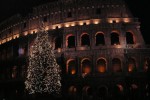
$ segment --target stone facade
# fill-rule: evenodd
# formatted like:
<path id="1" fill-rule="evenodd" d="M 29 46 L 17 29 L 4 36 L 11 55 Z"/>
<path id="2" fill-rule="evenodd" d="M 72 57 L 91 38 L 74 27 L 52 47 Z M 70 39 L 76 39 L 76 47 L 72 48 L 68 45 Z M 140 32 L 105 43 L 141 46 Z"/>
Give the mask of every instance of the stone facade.
<path id="1" fill-rule="evenodd" d="M 62 90 L 62 94 L 63 98 L 70 100 L 100 100 L 115 99 L 119 100 L 122 99 L 128 100 L 126 99 L 133 100 L 139 98 L 148 98 L 147 92 L 149 88 L 147 74 L 149 70 L 150 54 L 150 48 L 145 45 L 140 29 L 140 23 L 137 18 L 132 15 L 126 4 L 123 0 L 59 0 L 41 5 L 33 8 L 33 13 L 29 14 L 25 17 L 18 15 L 13 16 L 0 24 L 0 85 L 0 99 L 4 100 L 13 100 L 16 98 L 27 98 L 28 96 L 24 88 L 24 82 L 26 74 L 26 69 L 28 65 L 28 55 L 30 51 L 30 47 L 32 44 L 38 30 L 41 21 L 43 21 L 49 34 L 50 40 L 54 48 L 58 63 L 62 68 L 63 85 Z"/>

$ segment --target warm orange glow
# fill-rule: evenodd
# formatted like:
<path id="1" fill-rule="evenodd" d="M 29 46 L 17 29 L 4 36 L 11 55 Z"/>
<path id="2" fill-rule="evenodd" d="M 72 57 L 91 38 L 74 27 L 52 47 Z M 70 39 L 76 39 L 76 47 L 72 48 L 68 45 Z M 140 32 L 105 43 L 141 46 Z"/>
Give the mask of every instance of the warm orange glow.
<path id="1" fill-rule="evenodd" d="M 52 26 L 52 29 L 56 29 L 56 26 Z"/>
<path id="2" fill-rule="evenodd" d="M 19 34 L 17 34 L 13 36 L 13 39 L 19 38 Z"/>
<path id="3" fill-rule="evenodd" d="M 4 39 L 3 41 L 2 39 L 2 44 L 6 42 L 6 39 Z"/>
<path id="4" fill-rule="evenodd" d="M 73 76 L 76 72 L 76 70 L 74 69 L 73 70 L 72 68 L 71 73 Z"/>
<path id="5" fill-rule="evenodd" d="M 133 71 L 134 67 L 133 68 L 134 65 L 133 64 L 129 64 L 128 67 L 128 71 L 131 72 Z"/>
<path id="6" fill-rule="evenodd" d="M 60 53 L 61 52 L 61 48 L 58 48 L 58 52 Z"/>
<path id="7" fill-rule="evenodd" d="M 90 66 L 84 66 L 83 69 L 83 73 L 86 73 L 87 74 L 91 72 Z"/>
<path id="8" fill-rule="evenodd" d="M 8 40 L 6 41 L 11 41 L 12 39 L 12 37 L 10 37 L 6 39 Z"/>
<path id="9" fill-rule="evenodd" d="M 49 29 L 48 25 L 45 29 L 47 32 Z"/>
<path id="10" fill-rule="evenodd" d="M 71 22 L 71 26 L 75 26 L 75 25 L 74 21 L 72 24 Z"/>
<path id="11" fill-rule="evenodd" d="M 27 34 L 28 36 L 28 32 L 24 32 L 25 37 Z"/>
<path id="12" fill-rule="evenodd" d="M 86 25 L 89 25 L 90 23 L 90 21 L 86 21 Z"/>
<path id="13" fill-rule="evenodd" d="M 82 27 L 83 23 L 82 21 L 78 23 L 80 24 L 78 25 L 81 25 Z"/>
<path id="14" fill-rule="evenodd" d="M 99 24 L 100 22 L 100 20 L 98 18 L 97 20 L 93 20 L 94 25 L 95 24 Z"/>
<path id="15" fill-rule="evenodd" d="M 107 22 L 112 23 L 114 22 L 119 23 L 120 21 L 120 19 L 118 18 L 111 18 L 107 20 L 109 21 Z"/>
<path id="16" fill-rule="evenodd" d="M 130 19 L 129 18 L 125 18 L 122 20 L 126 23 L 129 23 L 130 21 Z"/>
<path id="17" fill-rule="evenodd" d="M 106 69 L 105 66 L 100 65 L 99 67 L 98 65 L 98 72 L 103 73 L 107 70 Z"/>
<path id="18" fill-rule="evenodd" d="M 68 22 L 66 25 L 65 23 L 65 27 L 69 27 L 70 26 Z"/>
<path id="19" fill-rule="evenodd" d="M 74 59 L 69 59 L 68 61 L 67 59 L 66 66 L 67 64 L 66 69 L 67 74 L 69 70 L 68 71 L 69 63 L 72 61 L 74 61 Z"/>

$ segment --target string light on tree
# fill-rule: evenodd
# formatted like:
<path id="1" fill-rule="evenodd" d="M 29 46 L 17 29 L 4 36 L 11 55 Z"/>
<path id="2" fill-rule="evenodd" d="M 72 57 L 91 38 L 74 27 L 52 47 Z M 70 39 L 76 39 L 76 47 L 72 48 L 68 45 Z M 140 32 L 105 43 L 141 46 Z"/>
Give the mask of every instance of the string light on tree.
<path id="1" fill-rule="evenodd" d="M 59 95 L 61 88 L 61 82 L 60 71 L 61 73 L 60 67 L 57 63 L 56 60 L 51 44 L 50 44 L 47 31 L 46 31 L 44 26 L 42 22 L 42 26 L 40 28 L 36 38 L 33 44 L 30 49 L 29 61 L 29 65 L 27 71 L 27 77 L 25 83 L 26 88 L 29 92 L 30 94 L 39 93 L 58 93 Z"/>

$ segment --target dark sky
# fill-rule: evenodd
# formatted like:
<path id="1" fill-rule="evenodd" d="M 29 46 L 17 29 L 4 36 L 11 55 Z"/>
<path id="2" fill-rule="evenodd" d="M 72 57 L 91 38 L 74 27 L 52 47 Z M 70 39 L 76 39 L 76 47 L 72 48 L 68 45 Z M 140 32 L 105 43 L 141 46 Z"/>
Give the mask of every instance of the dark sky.
<path id="1" fill-rule="evenodd" d="M 0 22 L 15 14 L 19 13 L 22 14 L 27 14 L 27 13 L 32 11 L 32 7 L 38 5 L 43 4 L 41 3 L 45 3 L 49 1 L 57 1 L 55 0 L 0 0 Z M 131 11 L 135 17 L 139 18 L 139 19 L 141 23 L 141 30 L 146 43 L 149 44 L 150 44 L 150 39 L 147 38 L 149 38 L 148 34 L 150 34 L 148 30 L 148 25 L 150 17 L 149 12 L 150 4 L 149 6 L 148 0 L 125 0 L 127 3 Z"/>

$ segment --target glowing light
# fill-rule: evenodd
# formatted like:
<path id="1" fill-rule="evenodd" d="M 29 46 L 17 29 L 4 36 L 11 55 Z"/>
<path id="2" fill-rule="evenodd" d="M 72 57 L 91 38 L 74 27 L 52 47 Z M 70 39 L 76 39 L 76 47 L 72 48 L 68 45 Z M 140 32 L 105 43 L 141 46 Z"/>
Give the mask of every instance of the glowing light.
<path id="1" fill-rule="evenodd" d="M 52 26 L 52 29 L 55 29 L 56 27 L 57 26 Z"/>
<path id="2" fill-rule="evenodd" d="M 117 44 L 116 43 L 116 48 L 121 48 L 121 45 Z"/>
<path id="3" fill-rule="evenodd" d="M 105 66 L 100 66 L 102 65 L 98 66 L 98 72 L 103 73 L 107 70 L 106 69 Z"/>
<path id="4" fill-rule="evenodd" d="M 45 30 L 48 31 L 49 29 L 49 27 L 46 27 Z"/>
<path id="5" fill-rule="evenodd" d="M 120 19 L 118 18 L 112 18 L 108 19 L 108 22 L 111 23 L 119 23 L 120 21 Z"/>
<path id="6" fill-rule="evenodd" d="M 11 41 L 12 39 L 12 37 L 10 37 L 6 39 L 8 40 L 6 41 Z"/>
<path id="7" fill-rule="evenodd" d="M 90 23 L 90 21 L 86 21 L 86 25 L 89 25 Z"/>
<path id="8" fill-rule="evenodd" d="M 19 34 L 17 34 L 13 36 L 13 39 L 19 38 Z"/>
<path id="9" fill-rule="evenodd" d="M 61 52 L 61 48 L 58 48 L 58 52 L 60 53 Z"/>
<path id="10" fill-rule="evenodd" d="M 100 20 L 93 20 L 94 25 L 95 24 L 99 24 L 100 22 Z"/>
<path id="11" fill-rule="evenodd" d="M 69 27 L 69 26 L 68 22 L 66 25 L 65 23 L 65 27 Z"/>
<path id="12" fill-rule="evenodd" d="M 30 94 L 39 93 L 54 93 L 59 94 L 61 89 L 61 84 L 60 79 L 61 81 L 60 73 L 61 71 L 59 65 L 57 64 L 54 52 L 51 47 L 52 47 L 50 42 L 49 41 L 48 32 L 44 30 L 45 28 L 46 27 L 41 27 L 33 44 L 30 49 L 29 64 L 27 71 L 27 76 L 25 82 L 25 87 L 29 92 Z"/>
<path id="13" fill-rule="evenodd" d="M 128 67 L 128 71 L 131 72 L 133 71 L 134 67 L 133 68 L 134 65 L 133 64 L 129 64 Z"/>
<path id="14" fill-rule="evenodd" d="M 87 74 L 91 72 L 90 66 L 84 66 L 83 70 L 84 71 L 82 72 Z"/>
<path id="15" fill-rule="evenodd" d="M 2 39 L 2 44 L 6 42 L 6 39 L 4 39 L 3 41 Z"/>
<path id="16" fill-rule="evenodd" d="M 122 20 L 126 23 L 129 23 L 130 21 L 130 19 L 129 18 L 125 18 Z"/>
<path id="17" fill-rule="evenodd" d="M 79 25 L 83 26 L 81 25 L 85 24 L 81 21 L 80 23 L 79 21 Z"/>
<path id="18" fill-rule="evenodd" d="M 73 70 L 72 68 L 71 73 L 73 76 L 76 72 L 76 70 L 74 69 Z"/>
<path id="19" fill-rule="evenodd" d="M 63 27 L 60 25 L 62 24 L 58 25 L 58 29 L 59 28 Z"/>
<path id="20" fill-rule="evenodd" d="M 27 34 L 28 36 L 28 32 L 24 32 L 25 37 Z"/>
<path id="21" fill-rule="evenodd" d="M 75 23 L 71 23 L 71 26 L 75 26 Z"/>

